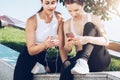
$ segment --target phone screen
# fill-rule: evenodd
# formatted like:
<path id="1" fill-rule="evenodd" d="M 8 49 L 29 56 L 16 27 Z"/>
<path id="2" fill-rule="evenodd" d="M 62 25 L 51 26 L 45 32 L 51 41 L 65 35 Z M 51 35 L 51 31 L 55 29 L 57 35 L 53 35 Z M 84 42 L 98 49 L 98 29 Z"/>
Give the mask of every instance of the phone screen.
<path id="1" fill-rule="evenodd" d="M 68 32 L 67 34 L 66 32 L 66 36 L 69 37 L 73 38 L 74 36 L 72 32 Z"/>
<path id="2" fill-rule="evenodd" d="M 58 39 L 58 36 L 56 35 L 50 37 L 53 39 Z"/>

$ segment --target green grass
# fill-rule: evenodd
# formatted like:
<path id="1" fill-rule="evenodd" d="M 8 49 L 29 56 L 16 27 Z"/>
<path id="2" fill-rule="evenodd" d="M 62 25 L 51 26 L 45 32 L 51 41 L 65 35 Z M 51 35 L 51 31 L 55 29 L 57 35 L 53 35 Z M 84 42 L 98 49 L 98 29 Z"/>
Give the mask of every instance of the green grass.
<path id="1" fill-rule="evenodd" d="M 120 71 L 120 59 L 113 57 L 112 56 L 111 63 L 107 69 L 106 71 Z"/>
<path id="2" fill-rule="evenodd" d="M 10 27 L 6 27 L 4 28 L 0 28 L 0 43 L 13 49 L 19 52 L 21 52 L 22 51 L 24 46 L 25 46 L 25 32 L 26 31 L 22 30 L 16 28 Z"/>
<path id="3" fill-rule="evenodd" d="M 26 42 L 25 44 L 25 32 L 26 31 L 22 30 L 16 28 L 10 27 L 6 27 L 4 28 L 0 28 L 0 43 L 13 49 L 19 52 L 21 52 L 22 51 L 24 46 L 25 46 Z M 107 69 L 106 71 L 120 71 L 120 59 L 115 59 L 117 58 L 112 57 L 111 63 Z M 76 50 L 74 50 L 71 52 L 72 56 L 75 52 L 74 51 Z M 53 52 L 52 49 L 51 52 Z"/>

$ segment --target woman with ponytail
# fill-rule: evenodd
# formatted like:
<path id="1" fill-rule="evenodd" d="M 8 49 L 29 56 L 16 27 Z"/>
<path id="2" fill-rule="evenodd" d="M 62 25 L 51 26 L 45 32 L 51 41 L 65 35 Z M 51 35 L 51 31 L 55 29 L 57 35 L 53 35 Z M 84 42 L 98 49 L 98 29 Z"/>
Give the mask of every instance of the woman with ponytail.
<path id="1" fill-rule="evenodd" d="M 53 69 L 50 67 L 48 62 L 46 62 L 46 58 L 47 50 L 52 47 L 57 46 L 59 50 L 61 58 L 61 62 L 58 63 L 59 65 L 66 60 L 66 56 L 64 48 L 64 41 L 63 24 L 63 20 L 60 13 L 59 13 L 55 11 L 56 7 L 56 6 L 58 2 L 57 0 L 41 0 L 41 2 L 42 8 L 34 15 L 29 18 L 26 23 L 26 30 L 25 28 L 26 36 L 26 45 L 25 50 L 21 53 L 20 54 L 17 61 L 15 68 L 14 75 L 14 80 L 33 80 L 33 73 L 31 72 L 37 62 L 38 62 L 44 66 L 46 71 L 46 73 L 50 73 L 54 72 L 55 69 Z M 59 72 L 60 70 L 60 65 L 58 69 L 56 72 Z M 54 66 L 56 66 L 55 64 Z"/>

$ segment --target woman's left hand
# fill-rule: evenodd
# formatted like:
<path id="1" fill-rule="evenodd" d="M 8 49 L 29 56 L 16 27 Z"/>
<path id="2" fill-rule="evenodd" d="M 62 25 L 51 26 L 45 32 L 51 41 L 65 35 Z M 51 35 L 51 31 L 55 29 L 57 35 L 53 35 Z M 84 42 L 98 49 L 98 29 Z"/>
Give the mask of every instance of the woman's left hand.
<path id="1" fill-rule="evenodd" d="M 79 36 L 79 38 L 74 38 L 75 43 L 76 47 L 78 45 L 84 45 L 88 43 L 88 39 L 87 38 L 83 36 Z"/>

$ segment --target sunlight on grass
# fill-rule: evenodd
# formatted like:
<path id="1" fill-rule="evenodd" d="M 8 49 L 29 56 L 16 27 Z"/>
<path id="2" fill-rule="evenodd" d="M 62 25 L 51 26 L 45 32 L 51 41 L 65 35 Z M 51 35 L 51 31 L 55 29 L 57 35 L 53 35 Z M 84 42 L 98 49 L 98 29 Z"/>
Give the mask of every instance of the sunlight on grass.
<path id="1" fill-rule="evenodd" d="M 111 63 L 107 69 L 107 71 L 120 71 L 120 59 L 119 59 L 112 57 L 111 62 Z"/>
<path id="2" fill-rule="evenodd" d="M 1 39 L 2 41 L 6 41 L 17 42 L 23 42 L 24 41 L 25 43 L 25 31 L 23 30 L 18 29 L 11 27 L 6 27 L 1 29 L 0 28 Z"/>
<path id="3" fill-rule="evenodd" d="M 5 45 L 17 51 L 21 52 L 23 47 L 24 45 L 25 47 L 25 32 L 26 31 L 22 30 L 16 28 L 10 27 L 6 27 L 4 28 L 0 28 L 0 43 Z"/>

